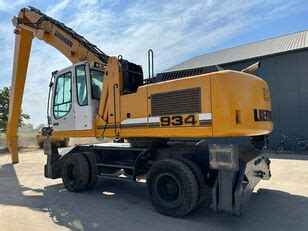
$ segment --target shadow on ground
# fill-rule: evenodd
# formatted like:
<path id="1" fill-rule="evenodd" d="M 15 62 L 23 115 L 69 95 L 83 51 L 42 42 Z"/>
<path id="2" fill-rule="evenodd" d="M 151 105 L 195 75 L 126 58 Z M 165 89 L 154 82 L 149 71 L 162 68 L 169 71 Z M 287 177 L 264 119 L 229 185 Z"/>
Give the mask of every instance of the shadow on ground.
<path id="1" fill-rule="evenodd" d="M 216 214 L 204 205 L 194 211 L 183 219 L 177 219 L 164 216 L 157 213 L 152 207 L 146 196 L 144 184 L 113 180 L 101 180 L 94 189 L 80 193 L 72 193 L 67 191 L 62 184 L 49 185 L 43 189 L 38 189 L 26 187 L 20 185 L 15 173 L 14 167 L 10 164 L 5 164 L 0 171 L 1 190 L 0 197 L 0 204 L 5 205 L 27 207 L 39 211 L 48 213 L 55 224 L 62 227 L 66 227 L 73 230 L 178 230 L 279 230 L 308 230 L 307 222 L 308 212 L 308 198 L 276 190 L 262 189 L 253 194 L 244 214 L 240 217 L 236 217 L 226 214 Z"/>

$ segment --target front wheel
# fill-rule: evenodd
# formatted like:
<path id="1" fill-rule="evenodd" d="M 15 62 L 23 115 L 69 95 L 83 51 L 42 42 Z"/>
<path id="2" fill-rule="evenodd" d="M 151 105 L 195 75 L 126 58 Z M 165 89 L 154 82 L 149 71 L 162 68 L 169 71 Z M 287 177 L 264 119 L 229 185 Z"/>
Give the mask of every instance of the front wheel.
<path id="1" fill-rule="evenodd" d="M 199 196 L 199 192 L 197 179 L 192 171 L 186 164 L 179 160 L 173 159 L 168 159 L 157 162 L 153 165 L 148 174 L 147 181 L 147 192 L 154 208 L 160 213 L 168 216 L 177 217 L 182 217 L 188 213 L 195 208 L 198 202 Z"/>
<path id="2" fill-rule="evenodd" d="M 89 181 L 90 171 L 87 158 L 80 153 L 71 153 L 64 162 L 62 170 L 62 177 L 63 183 L 67 190 L 73 192 L 78 192 L 85 189 L 87 186 Z"/>

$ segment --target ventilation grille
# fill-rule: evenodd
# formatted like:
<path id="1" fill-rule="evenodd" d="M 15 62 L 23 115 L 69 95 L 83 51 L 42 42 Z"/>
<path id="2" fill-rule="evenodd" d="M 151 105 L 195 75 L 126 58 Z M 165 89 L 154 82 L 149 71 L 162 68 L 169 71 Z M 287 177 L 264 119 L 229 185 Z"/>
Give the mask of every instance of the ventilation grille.
<path id="1" fill-rule="evenodd" d="M 192 88 L 190 89 L 180 90 L 154 94 L 151 95 L 151 106 L 152 116 L 169 115 L 178 114 L 201 113 L 201 105 L 200 88 Z"/>
<path id="2" fill-rule="evenodd" d="M 151 81 L 154 82 L 161 82 L 176 79 L 203 74 L 219 71 L 219 67 L 215 65 L 216 66 L 212 66 L 196 68 L 181 70 L 169 72 L 158 73 L 156 77 Z"/>

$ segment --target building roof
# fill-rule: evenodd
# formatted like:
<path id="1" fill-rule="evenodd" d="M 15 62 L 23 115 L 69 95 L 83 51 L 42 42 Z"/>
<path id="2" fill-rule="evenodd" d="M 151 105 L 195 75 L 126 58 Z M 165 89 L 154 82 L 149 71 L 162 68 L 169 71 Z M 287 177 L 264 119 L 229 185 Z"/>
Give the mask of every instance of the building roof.
<path id="1" fill-rule="evenodd" d="M 232 48 L 230 48 L 194 57 L 184 62 L 170 68 L 166 70 L 166 72 L 194 68 L 198 67 L 202 67 L 214 65 L 219 65 L 244 60 L 255 58 L 287 52 L 288 52 L 300 49 L 308 48 L 308 30 L 295 33 L 281 36 L 274 38 L 252 43 Z"/>

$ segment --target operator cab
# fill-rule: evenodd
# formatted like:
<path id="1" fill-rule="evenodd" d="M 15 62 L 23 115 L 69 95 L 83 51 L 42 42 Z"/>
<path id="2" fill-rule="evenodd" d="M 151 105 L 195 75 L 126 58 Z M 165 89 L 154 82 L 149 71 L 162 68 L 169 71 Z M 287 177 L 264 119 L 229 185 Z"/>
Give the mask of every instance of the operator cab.
<path id="1" fill-rule="evenodd" d="M 82 62 L 66 68 L 60 71 L 53 72 L 52 80 L 50 86 L 48 109 L 48 120 L 54 131 L 65 131 L 88 130 L 93 129 L 93 120 L 98 111 L 104 80 L 104 72 L 103 65 L 96 62 Z M 121 67 L 122 75 L 122 83 L 121 95 L 136 93 L 138 88 L 143 85 L 143 74 L 142 67 L 123 59 L 119 59 L 119 63 Z"/>
<path id="2" fill-rule="evenodd" d="M 94 63 L 82 62 L 69 67 L 55 73 L 52 78 L 52 84 L 50 85 L 52 94 L 49 101 L 50 105 L 48 115 L 54 131 L 85 130 L 89 130 L 93 128 L 93 119 L 97 112 L 100 98 L 103 86 L 104 74 L 102 68 Z"/>

